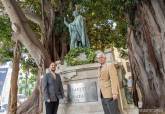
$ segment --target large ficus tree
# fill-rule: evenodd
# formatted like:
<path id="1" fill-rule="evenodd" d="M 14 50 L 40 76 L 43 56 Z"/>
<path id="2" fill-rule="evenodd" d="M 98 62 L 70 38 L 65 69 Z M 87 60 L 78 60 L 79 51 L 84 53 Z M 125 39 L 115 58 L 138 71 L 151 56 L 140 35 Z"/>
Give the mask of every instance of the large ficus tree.
<path id="1" fill-rule="evenodd" d="M 26 10 L 22 11 L 20 7 L 24 7 L 22 6 L 24 5 L 18 6 L 18 4 L 24 4 L 20 2 L 22 1 L 8 0 L 3 0 L 1 1 L 10 19 L 12 28 L 13 29 L 12 36 L 12 40 L 16 42 L 20 42 L 26 48 L 37 65 L 39 70 L 38 73 L 36 87 L 35 87 L 31 97 L 27 100 L 24 104 L 17 108 L 17 114 L 22 114 L 26 113 L 33 114 L 38 114 L 42 112 L 42 97 L 40 87 L 40 76 L 45 72 L 45 68 L 49 67 L 50 62 L 64 57 L 65 53 L 67 52 L 66 35 L 65 31 L 56 32 L 55 28 L 56 30 L 57 23 L 54 23 L 59 19 L 56 19 L 63 15 L 63 11 L 61 7 L 62 5 L 66 3 L 64 1 L 58 2 L 57 1 L 58 5 L 56 7 L 51 4 L 51 1 L 44 0 L 38 1 L 41 5 L 41 12 L 35 12 L 32 10 Z M 36 28 L 39 27 L 41 32 L 40 33 L 42 34 L 38 34 L 32 30 L 31 23 L 29 20 L 36 24 Z M 15 104 L 15 101 L 14 104 L 10 104 L 8 113 L 16 113 L 16 108 L 12 106 L 16 105 Z M 56 9 L 55 11 L 53 8 L 54 6 Z M 41 14 L 39 15 L 36 14 Z"/>
<path id="2" fill-rule="evenodd" d="M 58 25 L 63 22 L 61 18 L 67 14 L 69 14 L 69 12 L 66 13 L 66 6 L 71 9 L 75 6 L 69 3 L 78 3 L 83 5 L 84 12 L 83 15 L 86 16 L 88 32 L 91 43 L 93 48 L 104 48 L 103 43 L 106 44 L 119 47 L 125 47 L 125 40 L 126 42 L 125 34 L 127 29 L 128 46 L 129 52 L 129 57 L 131 65 L 132 73 L 134 81 L 134 97 L 136 105 L 138 100 L 136 94 L 136 85 L 138 85 L 141 91 L 143 98 L 143 108 L 165 108 L 165 94 L 164 90 L 165 86 L 165 73 L 164 69 L 165 65 L 164 44 L 164 36 L 165 16 L 164 14 L 165 4 L 163 0 L 77 0 L 70 1 L 58 0 L 54 1 L 50 0 L 40 0 L 42 1 L 27 0 L 27 2 L 31 3 L 30 8 L 37 8 L 41 10 L 20 10 L 25 5 L 20 5 L 22 1 L 8 0 L 1 0 L 10 18 L 12 24 L 13 32 L 13 40 L 21 42 L 27 49 L 35 61 L 39 69 L 39 74 L 37 84 L 31 97 L 22 105 L 18 108 L 17 113 L 20 114 L 28 113 L 31 114 L 36 114 L 41 112 L 42 106 L 40 88 L 40 75 L 49 64 L 51 60 L 55 60 L 63 58 L 68 49 L 67 48 L 66 38 L 68 35 L 64 27 Z M 111 29 L 105 25 L 110 25 L 105 23 L 109 18 L 117 23 L 116 32 Z M 41 34 L 37 34 L 31 30 L 31 26 L 35 24 L 36 29 L 38 27 Z M 33 24 L 30 24 L 28 20 L 32 20 Z M 40 5 L 34 5 L 34 3 L 38 4 Z M 109 41 L 107 43 L 103 40 Z M 106 33 L 112 33 L 111 35 Z M 95 38 L 97 40 L 92 40 Z"/>
<path id="3" fill-rule="evenodd" d="M 165 108 L 165 54 L 165 35 L 164 37 L 165 29 L 165 16 L 164 12 L 165 6 L 165 2 L 162 0 L 137 0 L 139 1 L 134 1 L 130 10 L 131 11 L 132 11 L 129 16 L 130 21 L 131 25 L 128 29 L 128 42 L 129 54 L 130 62 L 132 70 L 132 74 L 134 78 L 134 88 L 138 85 L 141 91 L 142 95 L 143 104 L 143 108 L 152 108 L 150 109 L 157 108 Z M 137 98 L 135 94 L 134 93 L 134 98 Z"/>

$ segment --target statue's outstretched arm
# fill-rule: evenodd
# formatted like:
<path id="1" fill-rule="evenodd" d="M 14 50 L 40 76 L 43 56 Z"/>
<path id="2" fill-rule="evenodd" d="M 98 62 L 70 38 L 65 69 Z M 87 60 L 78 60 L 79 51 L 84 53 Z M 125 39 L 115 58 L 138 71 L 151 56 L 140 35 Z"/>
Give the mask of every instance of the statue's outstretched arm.
<path id="1" fill-rule="evenodd" d="M 68 21 L 67 23 L 65 16 L 64 19 L 64 23 L 68 28 L 69 26 Z"/>

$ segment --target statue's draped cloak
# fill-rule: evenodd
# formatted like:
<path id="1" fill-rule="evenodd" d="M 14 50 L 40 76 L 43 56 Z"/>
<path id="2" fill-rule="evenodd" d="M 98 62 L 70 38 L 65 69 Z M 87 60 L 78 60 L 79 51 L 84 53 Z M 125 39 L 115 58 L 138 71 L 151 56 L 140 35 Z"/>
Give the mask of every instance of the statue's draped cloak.
<path id="1" fill-rule="evenodd" d="M 69 29 L 70 37 L 72 38 L 74 38 L 72 37 L 76 35 L 76 39 L 75 40 L 81 41 L 83 47 L 90 47 L 89 41 L 86 30 L 85 26 L 85 22 L 82 16 L 80 15 L 76 17 L 73 22 L 69 24 Z"/>

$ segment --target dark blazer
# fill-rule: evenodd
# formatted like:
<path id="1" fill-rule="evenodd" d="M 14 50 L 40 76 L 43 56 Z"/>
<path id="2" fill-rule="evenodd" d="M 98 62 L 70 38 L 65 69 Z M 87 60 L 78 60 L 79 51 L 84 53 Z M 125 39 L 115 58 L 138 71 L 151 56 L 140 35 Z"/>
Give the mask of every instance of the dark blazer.
<path id="1" fill-rule="evenodd" d="M 57 100 L 62 98 L 64 97 L 64 93 L 62 84 L 61 79 L 59 74 L 56 74 L 56 79 L 53 78 L 51 73 L 47 73 L 43 78 L 42 82 L 43 86 L 43 91 L 44 99 L 46 102 L 49 98 L 51 102 L 52 101 L 57 101 Z"/>

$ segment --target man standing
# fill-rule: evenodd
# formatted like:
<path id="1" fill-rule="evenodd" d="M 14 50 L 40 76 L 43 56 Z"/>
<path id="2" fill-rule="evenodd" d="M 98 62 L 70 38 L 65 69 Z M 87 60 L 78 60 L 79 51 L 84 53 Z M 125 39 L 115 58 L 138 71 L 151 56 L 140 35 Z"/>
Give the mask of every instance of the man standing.
<path id="1" fill-rule="evenodd" d="M 104 53 L 100 53 L 97 55 L 98 61 L 101 65 L 99 69 L 99 75 L 98 82 L 99 82 L 101 98 L 104 111 L 105 114 L 120 114 L 118 106 L 118 100 L 117 102 L 118 94 L 118 85 L 117 72 L 114 65 L 109 63 L 106 63 L 106 57 Z"/>
<path id="2" fill-rule="evenodd" d="M 62 84 L 61 80 L 60 75 L 55 73 L 56 67 L 57 66 L 56 63 L 52 62 L 50 65 L 49 70 L 51 70 L 47 73 L 46 74 L 43 78 L 43 83 L 42 81 L 43 87 L 43 91 L 45 104 L 46 110 L 46 114 L 57 114 L 57 111 L 59 103 L 59 99 L 65 98 L 64 97 L 64 93 Z"/>

